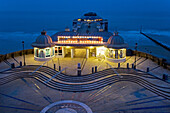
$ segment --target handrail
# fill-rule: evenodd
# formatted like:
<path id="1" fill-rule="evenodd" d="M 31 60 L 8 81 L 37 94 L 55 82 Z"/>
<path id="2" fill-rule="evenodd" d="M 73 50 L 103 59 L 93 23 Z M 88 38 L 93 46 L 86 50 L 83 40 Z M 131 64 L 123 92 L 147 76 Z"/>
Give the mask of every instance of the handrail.
<path id="1" fill-rule="evenodd" d="M 66 67 L 64 68 L 53 76 L 49 79 L 45 81 L 44 82 L 44 83 L 48 83 L 50 81 L 58 75 L 63 71 L 68 68 Z"/>
<path id="2" fill-rule="evenodd" d="M 101 63 L 102 63 L 106 60 L 104 59 L 103 59 L 100 64 L 99 64 L 97 68 L 99 69 L 101 65 Z"/>
<path id="3" fill-rule="evenodd" d="M 31 73 L 28 74 L 31 75 L 35 73 L 37 71 L 44 65 L 49 61 L 53 59 L 54 58 L 51 59 L 46 61 L 36 69 Z"/>
<path id="4" fill-rule="evenodd" d="M 118 77 L 123 78 L 123 76 L 119 75 L 119 74 L 109 63 L 105 63 L 115 72 L 113 73 L 116 73 Z"/>
<path id="5" fill-rule="evenodd" d="M 83 58 L 81 66 L 81 70 L 83 70 L 84 67 L 85 57 L 87 61 L 86 54 L 85 54 Z"/>

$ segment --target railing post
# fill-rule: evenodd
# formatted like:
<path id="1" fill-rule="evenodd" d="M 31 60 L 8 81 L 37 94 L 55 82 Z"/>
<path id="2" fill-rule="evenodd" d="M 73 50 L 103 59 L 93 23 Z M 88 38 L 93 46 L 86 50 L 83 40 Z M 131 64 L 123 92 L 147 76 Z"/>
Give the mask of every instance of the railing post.
<path id="1" fill-rule="evenodd" d="M 92 73 L 94 73 L 94 67 L 92 67 Z"/>
<path id="2" fill-rule="evenodd" d="M 127 63 L 127 69 L 129 69 L 129 63 Z"/>
<path id="3" fill-rule="evenodd" d="M 95 66 L 95 73 L 97 73 L 97 66 Z"/>
<path id="4" fill-rule="evenodd" d="M 162 79 L 166 81 L 167 79 L 168 81 L 168 75 L 164 74 L 163 73 Z"/>
<path id="5" fill-rule="evenodd" d="M 61 71 L 61 66 L 59 66 L 59 71 Z"/>
<path id="6" fill-rule="evenodd" d="M 22 61 L 20 61 L 20 66 L 22 66 Z"/>
<path id="7" fill-rule="evenodd" d="M 15 64 L 13 63 L 11 63 L 11 68 L 15 68 Z"/>
<path id="8" fill-rule="evenodd" d="M 158 58 L 158 65 L 160 65 L 160 60 Z"/>
<path id="9" fill-rule="evenodd" d="M 82 64 L 78 63 L 77 70 L 77 76 L 81 76 L 81 65 Z"/>
<path id="10" fill-rule="evenodd" d="M 134 69 L 134 64 L 132 64 L 132 69 Z"/>
<path id="11" fill-rule="evenodd" d="M 56 69 L 56 65 L 54 63 L 54 71 Z"/>
<path id="12" fill-rule="evenodd" d="M 147 67 L 147 72 L 149 72 L 149 67 Z"/>
<path id="13" fill-rule="evenodd" d="M 118 63 L 118 68 L 120 68 L 120 63 Z"/>

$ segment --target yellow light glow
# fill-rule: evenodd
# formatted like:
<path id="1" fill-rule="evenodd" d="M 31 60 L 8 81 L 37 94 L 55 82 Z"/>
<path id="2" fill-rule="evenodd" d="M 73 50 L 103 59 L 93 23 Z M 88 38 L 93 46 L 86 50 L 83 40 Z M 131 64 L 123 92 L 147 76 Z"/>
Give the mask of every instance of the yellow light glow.
<path id="1" fill-rule="evenodd" d="M 83 43 L 87 44 L 85 43 L 94 44 L 99 44 L 103 43 L 103 37 L 93 36 L 71 36 L 73 37 L 67 36 L 58 36 L 58 43 L 76 43 L 74 44 L 79 43 Z M 90 38 L 95 39 L 99 39 L 99 41 L 95 40 L 90 40 Z"/>
<path id="2" fill-rule="evenodd" d="M 104 55 L 105 53 L 106 48 L 104 46 L 102 47 L 98 47 L 97 50 L 97 55 Z"/>
<path id="3" fill-rule="evenodd" d="M 91 46 L 90 45 L 90 49 L 93 49 L 95 47 Z"/>

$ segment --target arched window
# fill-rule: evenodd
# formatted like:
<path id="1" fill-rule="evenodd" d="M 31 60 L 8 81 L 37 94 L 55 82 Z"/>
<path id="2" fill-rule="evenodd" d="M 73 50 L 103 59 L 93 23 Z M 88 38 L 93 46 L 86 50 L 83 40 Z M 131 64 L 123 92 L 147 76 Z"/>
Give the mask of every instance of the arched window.
<path id="1" fill-rule="evenodd" d="M 35 49 L 35 56 L 38 57 L 39 55 L 39 49 Z"/>
<path id="2" fill-rule="evenodd" d="M 119 57 L 122 58 L 123 58 L 123 50 L 120 50 L 120 52 Z"/>
<path id="3" fill-rule="evenodd" d="M 118 50 L 115 50 L 115 59 L 118 59 Z"/>
<path id="4" fill-rule="evenodd" d="M 50 57 L 50 49 L 48 49 L 50 48 L 46 49 L 46 57 Z"/>

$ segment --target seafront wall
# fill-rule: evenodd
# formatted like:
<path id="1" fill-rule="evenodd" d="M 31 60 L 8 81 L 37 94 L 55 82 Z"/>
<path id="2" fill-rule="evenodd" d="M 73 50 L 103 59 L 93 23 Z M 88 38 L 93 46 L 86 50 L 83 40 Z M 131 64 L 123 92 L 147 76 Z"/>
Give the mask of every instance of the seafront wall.
<path id="1" fill-rule="evenodd" d="M 14 58 L 18 56 L 22 56 L 23 55 L 23 51 L 24 53 L 25 55 L 32 54 L 34 53 L 34 49 L 29 49 L 22 51 L 23 50 L 19 51 L 18 51 L 10 53 L 4 55 L 0 55 L 0 62 L 1 62 L 10 58 Z"/>
<path id="2" fill-rule="evenodd" d="M 144 58 L 152 60 L 152 61 L 157 63 L 159 65 L 164 67 L 165 68 L 169 69 L 170 71 L 170 61 L 169 63 L 166 59 L 162 58 L 159 58 L 150 54 L 139 51 L 131 50 L 133 55 L 137 54 L 135 55 L 139 57 L 144 57 Z"/>
<path id="3" fill-rule="evenodd" d="M 130 49 L 128 49 L 126 53 L 127 53 L 127 56 L 134 56 L 135 54 L 139 57 L 144 57 L 144 58 L 152 60 L 152 61 L 157 63 L 158 65 L 163 66 L 163 67 L 169 69 L 170 71 L 170 63 L 165 60 L 167 59 L 159 58 L 150 54 L 139 51 L 135 51 Z M 18 51 L 6 54 L 7 55 L 0 55 L 0 62 L 1 62 L 10 58 L 14 58 L 18 56 L 22 56 L 23 55 L 23 51 L 21 50 L 22 51 Z M 35 53 L 34 52 L 34 50 L 32 49 L 26 49 L 28 50 L 24 50 L 24 54 L 26 55 Z"/>

